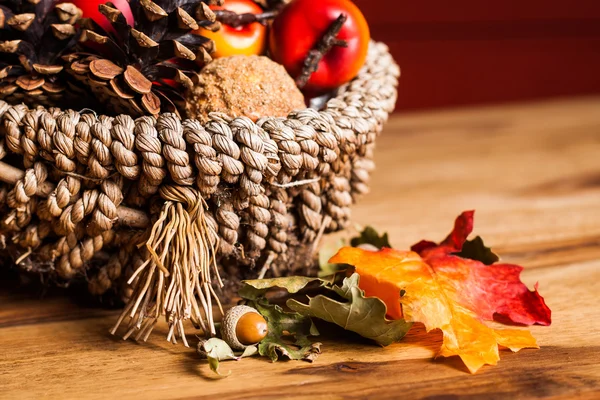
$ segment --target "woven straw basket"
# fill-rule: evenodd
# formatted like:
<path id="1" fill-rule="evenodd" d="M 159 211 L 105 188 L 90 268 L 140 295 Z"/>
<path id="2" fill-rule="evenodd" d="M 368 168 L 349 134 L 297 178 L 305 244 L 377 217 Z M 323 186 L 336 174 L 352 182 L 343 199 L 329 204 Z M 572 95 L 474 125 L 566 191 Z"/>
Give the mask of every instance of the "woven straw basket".
<path id="1" fill-rule="evenodd" d="M 287 118 L 263 118 L 255 123 L 244 117 L 234 119 L 222 114 L 211 114 L 207 124 L 169 114 L 133 119 L 125 114 L 115 117 L 97 115 L 91 110 L 30 109 L 0 101 L 0 176 L 5 183 L 0 183 L 0 246 L 4 261 L 62 284 L 86 278 L 91 293 L 99 295 L 108 291 L 141 300 L 124 311 L 142 316 L 134 322 L 139 330 L 141 321 L 154 312 L 157 317 L 166 313 L 170 322 L 196 316 L 188 298 L 198 297 L 205 309 L 211 298 L 222 297 L 242 279 L 265 275 L 289 275 L 309 266 L 319 235 L 346 227 L 350 217 L 350 205 L 367 190 L 375 139 L 395 104 L 399 71 L 386 46 L 372 41 L 366 64 L 357 77 L 339 90 L 321 111 L 306 109 L 290 113 Z M 171 288 L 186 280 L 190 283 L 175 294 Z M 212 286 L 225 287 L 218 297 Z M 209 266 L 198 270 L 196 264 Z"/>

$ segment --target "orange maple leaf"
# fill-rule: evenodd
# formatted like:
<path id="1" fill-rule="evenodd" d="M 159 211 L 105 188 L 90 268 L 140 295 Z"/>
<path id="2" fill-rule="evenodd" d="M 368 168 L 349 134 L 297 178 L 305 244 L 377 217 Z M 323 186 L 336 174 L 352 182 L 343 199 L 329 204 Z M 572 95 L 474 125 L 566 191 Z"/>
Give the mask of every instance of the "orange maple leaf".
<path id="1" fill-rule="evenodd" d="M 507 264 L 486 265 L 479 261 L 463 258 L 454 253 L 460 252 L 473 227 L 473 212 L 466 212 L 457 218 L 454 230 L 442 243 L 421 242 L 414 246 L 412 251 L 399 251 L 385 248 L 377 252 L 349 247 L 342 248 L 329 262 L 351 264 L 361 277 L 360 284 L 366 295 L 379 297 L 388 306 L 388 315 L 393 318 L 403 318 L 407 321 L 424 323 L 427 331 L 439 328 L 443 333 L 443 344 L 437 356 L 460 356 L 472 374 L 486 364 L 495 365 L 499 359 L 498 345 L 517 351 L 523 348 L 538 348 L 537 343 L 529 331 L 512 329 L 494 329 L 484 324 L 481 320 L 492 320 L 496 313 L 511 321 L 521 324 L 550 324 L 550 311 L 536 290 L 530 291 L 518 278 L 523 267 Z"/>

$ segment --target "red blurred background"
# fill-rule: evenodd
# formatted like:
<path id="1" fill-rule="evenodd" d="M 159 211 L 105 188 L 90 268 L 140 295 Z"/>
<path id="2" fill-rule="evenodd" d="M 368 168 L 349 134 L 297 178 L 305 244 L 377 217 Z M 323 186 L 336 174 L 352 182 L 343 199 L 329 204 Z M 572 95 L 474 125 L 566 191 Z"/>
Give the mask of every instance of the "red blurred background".
<path id="1" fill-rule="evenodd" d="M 496 1 L 474 0 L 425 0 L 419 1 L 397 0 L 353 0 L 363 11 L 370 25 L 373 38 L 387 43 L 401 68 L 400 93 L 397 108 L 403 110 L 502 102 L 573 95 L 600 93 L 600 0 L 508 0 Z"/>

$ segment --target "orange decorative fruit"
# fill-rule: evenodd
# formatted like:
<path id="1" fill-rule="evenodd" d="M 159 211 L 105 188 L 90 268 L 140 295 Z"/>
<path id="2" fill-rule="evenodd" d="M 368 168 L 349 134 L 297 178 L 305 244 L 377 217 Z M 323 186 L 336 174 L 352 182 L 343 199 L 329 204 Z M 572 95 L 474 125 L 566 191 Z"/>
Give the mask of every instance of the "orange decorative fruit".
<path id="1" fill-rule="evenodd" d="M 248 24 L 237 27 L 230 26 L 225 24 L 215 33 L 203 28 L 197 29 L 196 33 L 213 40 L 216 46 L 216 52 L 211 55 L 216 58 L 238 55 L 260 55 L 265 52 L 266 44 L 266 35 L 267 27 L 258 22 Z M 263 12 L 261 8 L 254 1 L 248 0 L 227 0 L 223 6 L 209 6 L 213 10 L 228 10 L 241 14 L 248 13 L 259 14 Z"/>

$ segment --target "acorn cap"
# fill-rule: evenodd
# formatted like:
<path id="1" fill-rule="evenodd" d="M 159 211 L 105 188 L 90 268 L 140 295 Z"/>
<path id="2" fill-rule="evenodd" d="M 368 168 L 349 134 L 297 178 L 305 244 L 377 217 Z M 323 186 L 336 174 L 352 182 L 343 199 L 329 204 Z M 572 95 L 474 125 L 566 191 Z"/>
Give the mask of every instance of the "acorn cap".
<path id="1" fill-rule="evenodd" d="M 233 307 L 226 312 L 221 325 L 221 333 L 222 339 L 226 341 L 233 350 L 243 350 L 248 346 L 241 343 L 236 336 L 236 327 L 239 320 L 242 316 L 248 313 L 255 313 L 261 315 L 257 310 L 251 307 L 243 305 L 239 305 Z"/>

